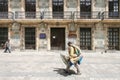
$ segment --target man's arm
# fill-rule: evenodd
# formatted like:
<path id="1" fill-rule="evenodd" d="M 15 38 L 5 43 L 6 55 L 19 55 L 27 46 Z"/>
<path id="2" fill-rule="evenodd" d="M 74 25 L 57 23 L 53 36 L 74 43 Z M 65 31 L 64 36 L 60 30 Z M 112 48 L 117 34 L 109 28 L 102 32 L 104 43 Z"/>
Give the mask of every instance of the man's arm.
<path id="1" fill-rule="evenodd" d="M 75 51 L 77 49 L 78 54 L 79 53 L 80 53 L 81 56 L 81 52 L 82 53 L 80 48 L 78 46 L 74 45 L 71 45 L 76 48 Z M 79 51 L 79 52 L 78 52 L 78 51 Z"/>

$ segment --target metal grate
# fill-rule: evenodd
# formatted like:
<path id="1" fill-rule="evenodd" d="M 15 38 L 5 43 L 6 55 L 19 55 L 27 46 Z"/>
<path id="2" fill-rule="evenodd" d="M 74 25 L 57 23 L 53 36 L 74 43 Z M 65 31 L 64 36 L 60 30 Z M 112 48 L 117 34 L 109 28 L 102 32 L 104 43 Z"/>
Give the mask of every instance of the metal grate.
<path id="1" fill-rule="evenodd" d="M 109 43 L 108 48 L 111 50 L 116 49 L 114 50 L 119 50 L 119 28 L 109 28 L 108 31 L 108 35 L 109 33 L 108 37 L 109 41 L 107 42 Z"/>
<path id="2" fill-rule="evenodd" d="M 63 0 L 54 0 L 52 1 L 53 9 L 53 18 L 63 18 L 63 14 L 64 8 L 63 9 L 64 4 Z"/>
<path id="3" fill-rule="evenodd" d="M 82 49 L 91 50 L 91 28 L 80 28 L 80 48 Z"/>
<path id="4" fill-rule="evenodd" d="M 115 18 L 116 16 L 116 18 L 119 17 L 119 0 L 109 0 L 109 17 Z"/>

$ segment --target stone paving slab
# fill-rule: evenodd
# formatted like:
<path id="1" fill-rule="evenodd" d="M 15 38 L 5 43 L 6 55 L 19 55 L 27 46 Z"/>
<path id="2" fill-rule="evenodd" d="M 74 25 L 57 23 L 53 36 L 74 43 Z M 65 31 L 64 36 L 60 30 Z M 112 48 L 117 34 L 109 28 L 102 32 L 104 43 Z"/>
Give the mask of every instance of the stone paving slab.
<path id="1" fill-rule="evenodd" d="M 120 80 L 120 54 L 119 52 L 109 53 L 105 53 L 101 54 L 101 52 L 83 51 L 84 58 L 82 64 L 79 66 L 81 71 L 82 75 L 77 75 L 75 74 L 76 70 L 73 65 L 70 70 L 74 73 L 68 74 L 64 73 L 65 66 L 62 62 L 61 57 L 60 59 L 60 54 L 64 54 L 67 55 L 67 51 L 21 51 L 14 51 L 11 53 L 3 53 L 1 50 L 0 52 L 0 80 Z"/>

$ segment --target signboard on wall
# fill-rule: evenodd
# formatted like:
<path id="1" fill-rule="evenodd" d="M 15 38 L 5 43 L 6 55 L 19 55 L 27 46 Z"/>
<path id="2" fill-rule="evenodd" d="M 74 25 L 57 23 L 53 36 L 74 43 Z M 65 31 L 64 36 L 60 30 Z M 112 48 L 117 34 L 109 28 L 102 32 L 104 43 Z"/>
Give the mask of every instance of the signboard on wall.
<path id="1" fill-rule="evenodd" d="M 40 33 L 39 38 L 42 39 L 46 39 L 46 34 L 44 33 Z"/>

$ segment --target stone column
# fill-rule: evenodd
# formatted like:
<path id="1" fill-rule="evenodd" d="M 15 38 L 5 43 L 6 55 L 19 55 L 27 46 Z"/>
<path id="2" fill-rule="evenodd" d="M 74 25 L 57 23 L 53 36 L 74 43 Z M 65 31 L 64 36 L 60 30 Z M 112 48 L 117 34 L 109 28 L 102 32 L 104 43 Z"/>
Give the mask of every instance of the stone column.
<path id="1" fill-rule="evenodd" d="M 21 18 L 25 18 L 25 0 L 21 0 L 22 5 L 21 6 L 21 11 L 24 12 L 20 14 L 22 15 Z"/>
<path id="2" fill-rule="evenodd" d="M 53 15 L 52 14 L 52 4 L 52 0 L 49 0 L 49 10 L 51 13 L 48 15 L 51 15 L 50 17 L 51 19 Z"/>
<path id="3" fill-rule="evenodd" d="M 51 38 L 50 35 L 51 37 L 50 30 L 50 25 L 48 25 L 47 37 L 47 41 L 48 45 L 47 43 L 47 49 L 50 50 L 51 49 L 50 44 L 51 44 L 50 39 Z"/>
<path id="4" fill-rule="evenodd" d="M 21 24 L 21 30 L 20 34 L 21 32 L 20 38 L 21 36 L 21 42 L 20 40 L 21 45 L 20 46 L 20 50 L 25 50 L 25 42 L 24 44 L 25 41 L 24 36 L 25 38 L 24 32 L 25 34 L 24 30 L 25 31 L 23 26 Z"/>
<path id="5" fill-rule="evenodd" d="M 8 29 L 8 39 L 11 39 L 12 27 L 11 28 L 12 24 L 8 24 L 10 25 L 7 25 Z"/>
<path id="6" fill-rule="evenodd" d="M 36 26 L 36 50 L 39 50 L 39 28 L 40 27 Z"/>
<path id="7" fill-rule="evenodd" d="M 108 35 L 108 29 L 107 25 L 104 24 L 104 29 L 105 35 L 104 33 L 105 37 L 105 51 L 109 50 L 108 49 L 108 37 L 109 33 Z"/>
<path id="8" fill-rule="evenodd" d="M 94 37 L 95 29 L 95 25 L 93 25 L 93 27 L 91 29 L 91 43 L 92 41 L 91 48 L 92 50 L 96 50 L 95 49 L 94 41 L 95 43 Z"/>
<path id="9" fill-rule="evenodd" d="M 76 40 L 77 46 L 80 46 L 80 28 L 78 24 L 77 27 L 77 31 L 76 32 L 77 36 Z"/>
<path id="10" fill-rule="evenodd" d="M 25 27 L 21 25 L 21 50 L 25 50 Z"/>
<path id="11" fill-rule="evenodd" d="M 10 7 L 10 0 L 8 0 L 8 12 L 11 11 L 12 11 Z"/>

